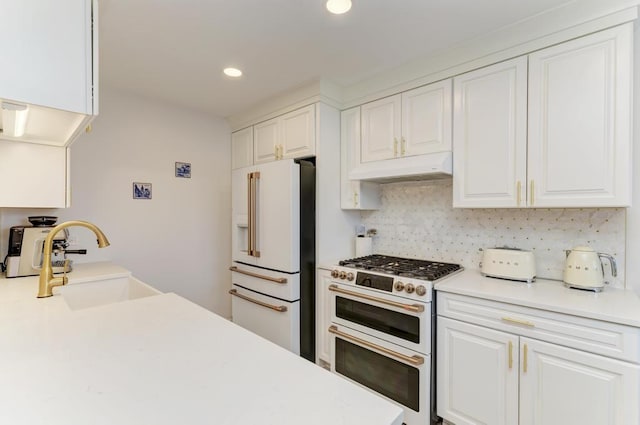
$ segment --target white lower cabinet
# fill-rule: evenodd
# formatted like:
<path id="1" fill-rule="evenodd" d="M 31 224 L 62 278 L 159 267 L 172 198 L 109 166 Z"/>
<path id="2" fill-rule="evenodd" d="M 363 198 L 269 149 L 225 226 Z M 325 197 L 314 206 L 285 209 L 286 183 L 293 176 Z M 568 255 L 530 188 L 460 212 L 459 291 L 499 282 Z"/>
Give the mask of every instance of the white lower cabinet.
<path id="1" fill-rule="evenodd" d="M 331 284 L 331 271 L 318 268 L 316 278 L 316 363 L 326 369 L 330 369 L 330 340 L 328 330 L 330 325 L 331 315 L 328 286 Z"/>
<path id="2" fill-rule="evenodd" d="M 560 314 L 552 314 L 533 309 L 457 295 L 438 293 L 437 344 L 437 414 L 450 423 L 457 425 L 485 424 L 498 425 L 636 425 L 640 422 L 640 359 L 636 348 L 638 329 Z M 592 345 L 595 352 L 607 349 L 604 341 L 616 346 L 614 358 L 571 347 L 576 339 L 582 344 Z M 543 340 L 556 341 L 563 334 L 567 335 L 566 344 L 552 343 Z"/>

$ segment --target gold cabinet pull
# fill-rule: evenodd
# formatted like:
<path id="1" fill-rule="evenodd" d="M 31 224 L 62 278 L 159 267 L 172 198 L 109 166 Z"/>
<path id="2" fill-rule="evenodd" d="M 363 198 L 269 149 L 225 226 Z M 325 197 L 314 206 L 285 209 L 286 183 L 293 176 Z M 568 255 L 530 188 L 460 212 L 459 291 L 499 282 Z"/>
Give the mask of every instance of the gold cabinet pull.
<path id="1" fill-rule="evenodd" d="M 244 270 L 240 269 L 236 266 L 232 266 L 228 268 L 230 271 L 240 273 L 245 275 L 262 279 L 281 284 L 286 284 L 288 280 L 286 279 L 288 278 L 276 278 L 259 274 Z"/>
<path id="2" fill-rule="evenodd" d="M 353 202 L 354 200 L 354 206 L 358 206 L 358 193 L 356 192 L 354 192 L 354 197 Z"/>
<path id="3" fill-rule="evenodd" d="M 417 366 L 424 364 L 424 358 L 416 355 L 410 356 L 400 353 L 351 335 L 338 330 L 337 326 L 333 325 L 327 330 L 331 333 L 366 347 L 396 358 L 407 363 Z"/>
<path id="4" fill-rule="evenodd" d="M 527 373 L 528 365 L 528 347 L 526 343 L 525 342 L 523 349 L 524 349 L 523 354 L 523 373 Z"/>
<path id="5" fill-rule="evenodd" d="M 406 310 L 413 312 L 424 312 L 424 306 L 417 304 L 405 304 L 380 298 L 369 295 L 359 293 L 339 288 L 337 285 L 333 284 L 328 287 L 330 291 L 363 299 L 376 302 L 387 305 Z"/>
<path id="6" fill-rule="evenodd" d="M 506 322 L 525 326 L 530 327 L 535 327 L 535 324 L 531 322 L 523 320 L 511 318 L 509 317 L 502 317 L 501 320 Z"/>
<path id="7" fill-rule="evenodd" d="M 394 138 L 394 156 L 395 158 L 398 154 L 398 142 L 397 138 Z"/>
<path id="8" fill-rule="evenodd" d="M 406 141 L 404 137 L 401 137 L 401 155 L 404 156 L 406 152 Z"/>
<path id="9" fill-rule="evenodd" d="M 283 145 L 279 145 L 279 150 L 280 154 L 279 155 L 279 159 L 283 159 Z"/>
<path id="10" fill-rule="evenodd" d="M 522 186 L 521 181 L 518 180 L 516 185 L 517 195 L 517 206 L 520 207 L 521 205 L 521 192 Z"/>
<path id="11" fill-rule="evenodd" d="M 243 295 L 238 293 L 236 289 L 231 289 L 230 291 L 229 289 L 229 294 L 258 305 L 274 310 L 278 312 L 286 312 L 288 307 L 284 306 L 277 306 L 266 303 L 263 302 Z"/>
<path id="12" fill-rule="evenodd" d="M 530 197 L 530 206 L 533 206 L 534 204 L 534 180 L 531 180 L 530 185 L 530 192 L 531 190 Z"/>
<path id="13" fill-rule="evenodd" d="M 509 370 L 511 370 L 513 366 L 513 345 L 512 341 L 509 341 L 508 345 L 509 347 L 508 360 L 508 364 Z"/>

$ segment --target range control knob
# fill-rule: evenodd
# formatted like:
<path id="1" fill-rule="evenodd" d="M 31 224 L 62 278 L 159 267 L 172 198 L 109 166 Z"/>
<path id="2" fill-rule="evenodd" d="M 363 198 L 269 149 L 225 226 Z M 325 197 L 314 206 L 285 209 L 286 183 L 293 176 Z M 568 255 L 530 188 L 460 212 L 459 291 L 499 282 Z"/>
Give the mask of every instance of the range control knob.
<path id="1" fill-rule="evenodd" d="M 342 271 L 340 272 L 339 273 L 339 278 L 344 280 L 344 278 L 345 280 L 347 275 L 346 272 Z"/>
<path id="2" fill-rule="evenodd" d="M 418 285 L 416 288 L 416 294 L 420 296 L 424 296 L 425 295 L 427 291 L 425 286 L 421 285 Z"/>
<path id="3" fill-rule="evenodd" d="M 394 286 L 395 290 L 398 291 L 403 291 L 403 290 L 405 286 L 403 282 L 399 281 L 397 281 Z"/>
<path id="4" fill-rule="evenodd" d="M 335 269 L 331 271 L 331 277 L 334 278 L 338 278 L 339 274 L 338 270 L 335 270 Z"/>
<path id="5" fill-rule="evenodd" d="M 405 285 L 405 291 L 410 294 L 414 292 L 415 288 L 413 284 L 409 283 Z"/>
<path id="6" fill-rule="evenodd" d="M 350 272 L 348 272 L 346 278 L 349 281 L 353 281 L 354 279 L 354 274 Z"/>

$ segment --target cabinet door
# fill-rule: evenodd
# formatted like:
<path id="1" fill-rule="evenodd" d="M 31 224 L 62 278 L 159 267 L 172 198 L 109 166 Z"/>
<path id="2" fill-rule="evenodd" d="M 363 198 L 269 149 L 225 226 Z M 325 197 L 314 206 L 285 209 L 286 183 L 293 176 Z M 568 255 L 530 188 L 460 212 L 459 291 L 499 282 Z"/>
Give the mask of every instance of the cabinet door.
<path id="1" fill-rule="evenodd" d="M 411 156 L 437 152 L 450 151 L 452 146 L 452 111 L 451 107 L 452 85 L 451 78 L 443 81 L 402 93 L 402 133 L 400 151 L 400 156 Z"/>
<path id="2" fill-rule="evenodd" d="M 281 140 L 279 140 L 281 147 L 280 159 L 285 158 L 303 158 L 315 155 L 315 105 L 309 105 L 309 106 L 293 111 L 282 116 L 280 120 L 281 130 Z"/>
<path id="3" fill-rule="evenodd" d="M 253 165 L 253 127 L 249 127 L 235 132 L 231 134 L 232 152 L 232 169 L 235 169 L 248 166 Z"/>
<path id="4" fill-rule="evenodd" d="M 629 206 L 630 202 L 631 127 L 632 29 L 631 24 L 597 33 L 533 53 L 529 57 L 529 181 L 534 195 L 529 199 L 532 206 L 547 207 Z"/>
<path id="5" fill-rule="evenodd" d="M 521 367 L 520 390 L 520 425 L 638 425 L 640 418 L 638 401 L 640 397 L 640 366 L 527 338 L 521 338 L 520 345 Z"/>
<path id="6" fill-rule="evenodd" d="M 65 208 L 67 199 L 67 148 L 17 142 L 1 141 L 0 146 L 0 181 L 4 182 L 3 187 L 0 191 L 0 207 Z"/>
<path id="7" fill-rule="evenodd" d="M 93 61 L 93 35 L 97 38 L 97 33 L 92 33 L 92 0 L 57 0 L 53 2 L 35 0 L 3 1 L 0 17 L 0 26 L 6 35 L 0 39 L 0 51 L 7 60 L 4 66 L 0 67 L 0 98 L 39 105 L 86 114 L 94 114 L 92 89 L 93 85 L 92 65 Z"/>
<path id="8" fill-rule="evenodd" d="M 512 207 L 523 206 L 526 195 L 526 135 L 527 57 L 521 57 L 464 74 L 454 79 L 453 152 L 453 207 Z"/>
<path id="9" fill-rule="evenodd" d="M 401 94 L 389 97 L 365 104 L 361 106 L 362 120 L 362 136 L 360 160 L 362 163 L 393 158 L 399 155 L 400 150 L 401 128 Z"/>
<path id="10" fill-rule="evenodd" d="M 459 425 L 483 424 L 500 425 L 513 425 L 518 423 L 518 336 L 437 316 L 437 414 L 447 420 Z"/>
<path id="11" fill-rule="evenodd" d="M 380 205 L 379 184 L 354 180 L 349 180 L 348 176 L 350 171 L 359 164 L 360 132 L 360 107 L 356 107 L 348 110 L 342 111 L 341 118 L 341 209 L 360 209 L 365 210 L 378 209 Z"/>
<path id="12" fill-rule="evenodd" d="M 254 152 L 253 159 L 255 164 L 268 162 L 276 160 L 277 154 L 279 135 L 279 128 L 278 117 L 270 120 L 254 125 Z"/>
<path id="13" fill-rule="evenodd" d="M 328 330 L 331 318 L 331 310 L 328 287 L 331 282 L 331 273 L 329 270 L 317 269 L 316 300 L 316 316 L 317 320 L 316 329 L 316 363 L 322 365 L 330 365 L 330 340 Z"/>

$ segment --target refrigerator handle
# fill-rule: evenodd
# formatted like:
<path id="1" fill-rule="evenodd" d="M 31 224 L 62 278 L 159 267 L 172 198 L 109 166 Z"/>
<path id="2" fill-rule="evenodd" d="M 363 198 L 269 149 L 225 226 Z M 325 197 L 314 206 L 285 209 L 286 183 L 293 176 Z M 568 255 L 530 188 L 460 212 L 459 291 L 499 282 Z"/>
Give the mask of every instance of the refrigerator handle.
<path id="1" fill-rule="evenodd" d="M 253 215 L 252 207 L 253 205 L 253 198 L 252 194 L 253 188 L 253 173 L 247 173 L 247 204 L 248 218 L 247 223 L 248 227 L 247 232 L 247 252 L 249 256 L 253 255 L 252 227 Z"/>
<path id="2" fill-rule="evenodd" d="M 252 198 L 253 202 L 251 218 L 252 222 L 250 230 L 252 243 L 252 256 L 259 258 L 260 256 L 260 252 L 257 246 L 258 222 L 257 213 L 258 191 L 258 182 L 260 178 L 260 172 L 257 171 L 252 173 L 252 184 L 253 182 Z"/>

